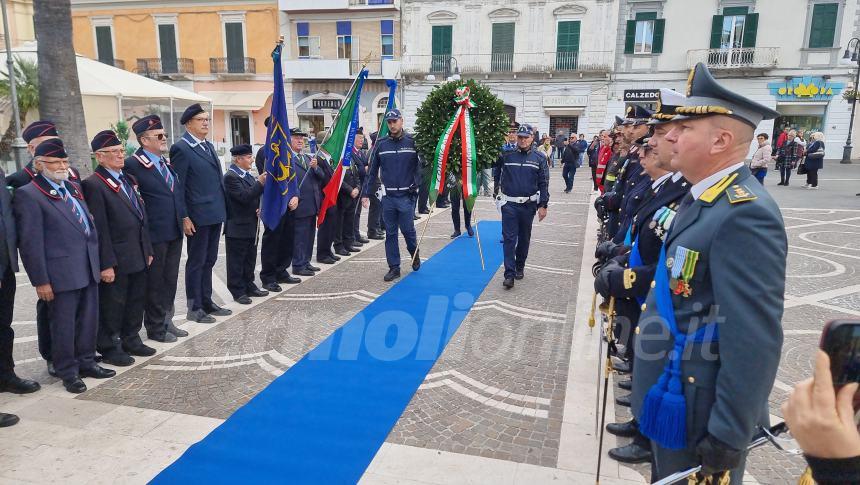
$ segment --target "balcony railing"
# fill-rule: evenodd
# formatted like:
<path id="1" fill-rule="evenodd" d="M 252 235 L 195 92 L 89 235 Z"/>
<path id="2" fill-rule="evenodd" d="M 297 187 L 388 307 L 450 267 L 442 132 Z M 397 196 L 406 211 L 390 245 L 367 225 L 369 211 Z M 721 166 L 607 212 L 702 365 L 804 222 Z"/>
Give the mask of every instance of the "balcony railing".
<path id="1" fill-rule="evenodd" d="M 210 58 L 210 72 L 213 74 L 225 75 L 223 74 L 256 74 L 256 61 L 254 58 L 242 57 L 230 58 L 232 57 L 222 57 L 220 58 Z"/>
<path id="2" fill-rule="evenodd" d="M 395 0 L 349 0 L 349 6 L 366 6 L 387 5 L 393 5 Z"/>
<path id="3" fill-rule="evenodd" d="M 429 74 L 449 76 L 457 72 L 464 75 L 484 75 L 516 73 L 542 73 L 563 75 L 567 73 L 600 72 L 609 72 L 613 63 L 612 53 L 608 51 L 596 51 L 592 52 L 555 52 L 521 53 L 466 54 L 448 55 L 417 55 L 404 57 L 400 72 L 405 75 L 424 75 Z"/>
<path id="4" fill-rule="evenodd" d="M 710 69 L 763 69 L 776 67 L 779 60 L 779 47 L 755 47 L 751 48 L 711 49 L 688 50 L 687 64 L 690 69 L 700 62 L 706 63 Z"/>
<path id="5" fill-rule="evenodd" d="M 366 67 L 369 75 L 373 76 L 377 76 L 382 75 L 382 60 L 372 60 L 368 62 Z M 350 75 L 354 76 L 358 74 L 365 62 L 361 60 L 350 60 Z"/>
<path id="6" fill-rule="evenodd" d="M 137 58 L 137 73 L 149 77 L 153 77 L 177 75 L 189 75 L 194 73 L 194 64 L 192 59 L 186 58 L 170 59 L 148 58 Z"/>
<path id="7" fill-rule="evenodd" d="M 97 59 L 101 62 L 114 67 L 121 69 L 125 69 L 125 63 L 123 60 L 114 58 L 115 59 Z"/>

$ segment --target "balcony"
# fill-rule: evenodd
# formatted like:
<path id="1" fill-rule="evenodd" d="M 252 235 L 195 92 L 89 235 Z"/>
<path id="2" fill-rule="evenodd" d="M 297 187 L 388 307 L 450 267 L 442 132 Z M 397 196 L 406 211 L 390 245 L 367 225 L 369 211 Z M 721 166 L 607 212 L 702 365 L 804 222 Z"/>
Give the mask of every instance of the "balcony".
<path id="1" fill-rule="evenodd" d="M 210 58 L 210 73 L 221 76 L 232 76 L 251 75 L 256 74 L 256 62 L 255 58 L 241 57 L 232 58 L 223 57 L 219 58 Z"/>
<path id="2" fill-rule="evenodd" d="M 162 78 L 168 78 L 173 79 L 186 78 L 194 73 L 194 64 L 192 59 L 186 58 L 170 59 L 148 58 L 137 58 L 137 73 L 141 75 L 155 79 Z"/>
<path id="3" fill-rule="evenodd" d="M 363 64 L 362 60 L 305 58 L 306 59 L 293 59 L 284 61 L 284 73 L 287 78 L 296 79 L 353 79 L 359 72 Z M 397 77 L 400 66 L 400 61 L 395 59 L 376 59 L 368 62 L 367 68 L 371 79 L 393 79 Z"/>
<path id="4" fill-rule="evenodd" d="M 774 68 L 778 65 L 780 48 L 776 47 L 755 47 L 751 48 L 711 49 L 688 50 L 687 63 L 688 68 L 693 68 L 698 62 L 704 62 L 710 69 L 719 70 L 761 70 Z"/>
<path id="5" fill-rule="evenodd" d="M 114 58 L 115 59 L 97 59 L 98 61 L 111 66 L 121 69 L 125 69 L 125 63 L 123 60 Z"/>
<path id="6" fill-rule="evenodd" d="M 352 6 L 371 6 L 369 7 L 378 6 L 394 5 L 394 0 L 349 0 L 349 5 Z"/>
<path id="7" fill-rule="evenodd" d="M 279 10 L 287 12 L 311 12 L 363 10 L 381 11 L 388 11 L 396 9 L 399 2 L 392 0 L 279 0 Z"/>
<path id="8" fill-rule="evenodd" d="M 447 76 L 457 73 L 468 76 L 482 75 L 486 76 L 520 74 L 536 74 L 553 76 L 589 73 L 605 73 L 610 71 L 613 61 L 612 53 L 608 51 L 597 51 L 593 52 L 563 52 L 517 53 L 468 54 L 452 55 L 418 55 L 405 57 L 400 72 L 405 76 L 423 76 L 429 74 Z"/>

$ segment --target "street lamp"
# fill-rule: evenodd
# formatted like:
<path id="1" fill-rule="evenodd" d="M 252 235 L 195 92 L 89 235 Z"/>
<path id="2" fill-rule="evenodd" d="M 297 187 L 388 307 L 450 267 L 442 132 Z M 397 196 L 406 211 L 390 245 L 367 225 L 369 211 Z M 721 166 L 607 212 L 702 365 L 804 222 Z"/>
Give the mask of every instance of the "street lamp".
<path id="1" fill-rule="evenodd" d="M 846 144 L 844 147 L 842 160 L 839 162 L 842 164 L 851 164 L 852 146 L 852 137 L 855 112 L 857 101 L 858 90 L 860 90 L 860 39 L 853 38 L 849 41 L 843 56 L 843 61 L 848 61 L 857 66 L 857 72 L 855 76 L 854 91 L 853 90 L 852 101 L 851 118 L 849 122 L 849 129 Z"/>
<path id="2" fill-rule="evenodd" d="M 13 109 L 13 118 L 15 129 L 15 139 L 12 144 L 12 150 L 16 165 L 16 169 L 21 170 L 26 154 L 27 145 L 22 138 L 21 133 L 20 118 L 13 58 L 12 57 L 10 33 L 7 13 L 6 0 L 0 0 L 0 8 L 2 12 L 6 54 L 6 60 L 8 76 L 10 87 L 11 102 Z"/>

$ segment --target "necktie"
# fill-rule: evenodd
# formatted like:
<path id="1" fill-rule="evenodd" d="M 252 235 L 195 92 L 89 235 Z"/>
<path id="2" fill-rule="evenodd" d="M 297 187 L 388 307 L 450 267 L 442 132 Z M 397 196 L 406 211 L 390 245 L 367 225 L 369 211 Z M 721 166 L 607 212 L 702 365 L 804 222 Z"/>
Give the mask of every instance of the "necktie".
<path id="1" fill-rule="evenodd" d="M 86 235 L 90 235 L 90 231 L 88 225 L 85 221 L 83 213 L 79 209 L 77 205 L 71 198 L 68 192 L 65 187 L 60 187 L 59 190 L 63 200 L 71 209 L 73 213 L 77 219 L 79 223 L 83 228 Z"/>
<path id="2" fill-rule="evenodd" d="M 132 205 L 135 209 L 137 211 L 138 215 L 142 217 L 143 214 L 135 193 L 132 187 L 128 181 L 124 174 L 120 174 L 119 178 L 123 186 L 124 190 Z"/>
<path id="3" fill-rule="evenodd" d="M 682 200 L 678 208 L 677 213 L 680 213 L 679 214 L 690 206 L 694 201 L 692 193 L 687 193 Z"/>
<path id="4" fill-rule="evenodd" d="M 253 176 L 250 172 L 246 172 L 244 176 L 245 180 L 253 184 L 253 183 L 255 180 Z"/>
<path id="5" fill-rule="evenodd" d="M 160 158 L 158 164 L 158 169 L 169 188 L 172 192 L 174 188 L 174 179 L 172 174 L 168 168 L 163 158 Z"/>

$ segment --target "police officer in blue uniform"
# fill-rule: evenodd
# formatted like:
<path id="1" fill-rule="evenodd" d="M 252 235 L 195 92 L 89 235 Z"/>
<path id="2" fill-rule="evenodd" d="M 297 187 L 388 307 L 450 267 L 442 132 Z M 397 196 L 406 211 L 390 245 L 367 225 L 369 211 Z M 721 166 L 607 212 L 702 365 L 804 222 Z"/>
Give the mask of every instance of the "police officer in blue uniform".
<path id="1" fill-rule="evenodd" d="M 548 162 L 545 156 L 533 148 L 533 130 L 529 124 L 521 124 L 517 131 L 517 150 L 503 152 L 494 170 L 494 185 L 497 189 L 494 195 L 501 206 L 504 259 L 505 268 L 503 286 L 507 289 L 513 288 L 515 279 L 522 279 L 524 275 L 524 268 L 528 254 L 532 225 L 536 212 L 540 221 L 546 217 L 549 198 L 548 187 L 549 173 Z"/>
<path id="2" fill-rule="evenodd" d="M 414 139 L 404 131 L 402 115 L 399 109 L 395 108 L 386 113 L 385 120 L 389 129 L 388 136 L 377 141 L 378 145 L 370 161 L 370 168 L 363 193 L 368 194 L 380 178 L 385 191 L 382 201 L 383 220 L 386 232 L 385 247 L 389 270 L 384 277 L 384 281 L 388 282 L 400 277 L 400 253 L 398 239 L 398 230 L 403 233 L 409 253 L 413 258 L 412 269 L 417 272 L 421 264 L 417 246 L 417 237 L 413 218 L 421 177 L 422 160 L 418 153 Z M 366 209 L 371 204 L 366 194 L 362 199 L 362 204 Z"/>
<path id="3" fill-rule="evenodd" d="M 632 409 L 639 422 L 641 432 L 652 440 L 657 479 L 700 465 L 704 475 L 717 475 L 729 471 L 732 484 L 742 484 L 747 447 L 760 426 L 769 425 L 769 396 L 775 380 L 781 354 L 787 242 L 783 221 L 777 204 L 751 174 L 744 162 L 758 124 L 764 119 L 774 119 L 779 113 L 719 85 L 702 62 L 698 64 L 689 77 L 686 100 L 676 111 L 675 124 L 666 136 L 675 154 L 671 164 L 691 183 L 690 193 L 683 198 L 665 238 L 652 285 L 639 322 L 633 379 Z M 755 257 L 754 269 L 750 267 L 748 254 Z"/>

